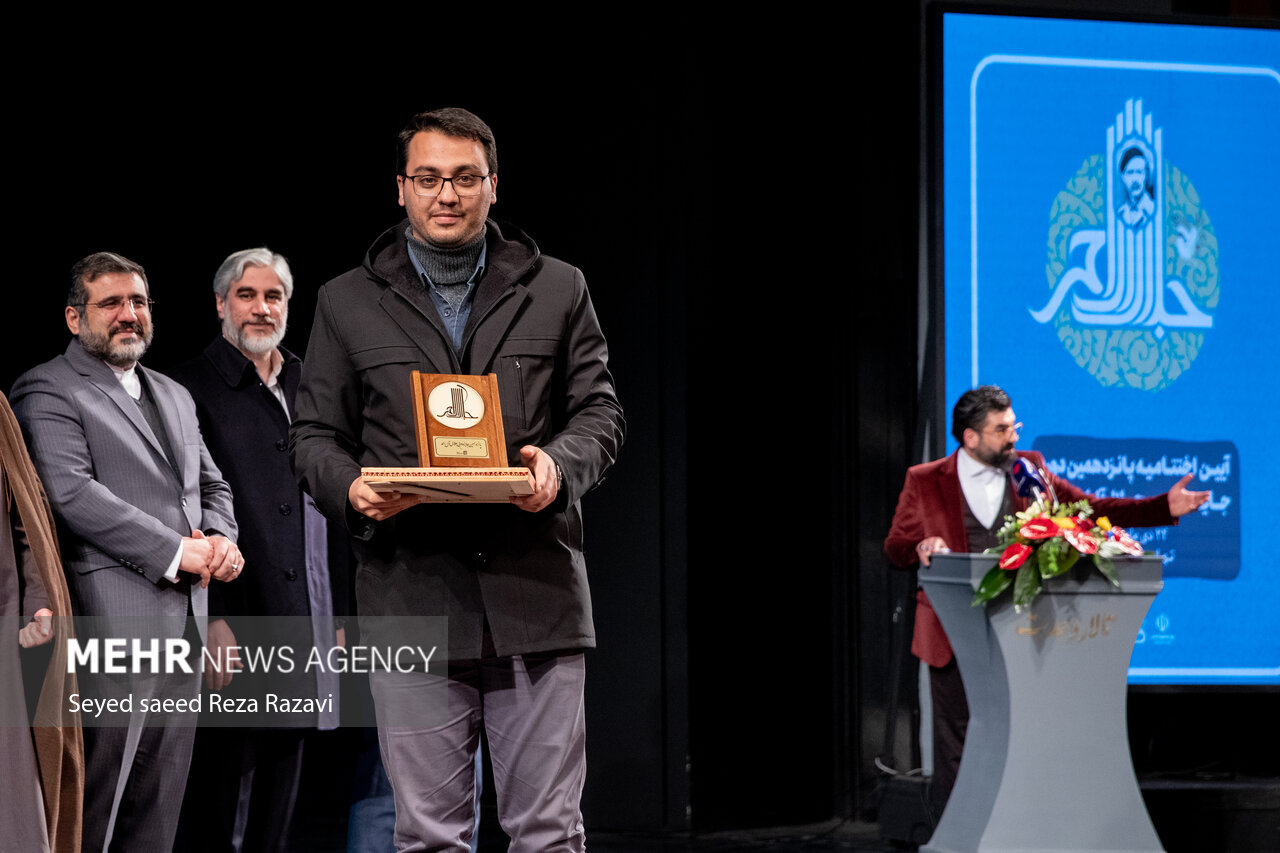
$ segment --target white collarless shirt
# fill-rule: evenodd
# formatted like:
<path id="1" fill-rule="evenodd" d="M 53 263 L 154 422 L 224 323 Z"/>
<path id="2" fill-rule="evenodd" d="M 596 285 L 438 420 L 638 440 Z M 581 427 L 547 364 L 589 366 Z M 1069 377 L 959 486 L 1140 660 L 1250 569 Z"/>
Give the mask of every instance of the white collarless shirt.
<path id="1" fill-rule="evenodd" d="M 1007 483 L 1007 479 L 1004 470 L 981 463 L 962 448 L 957 453 L 958 474 L 964 496 L 974 516 L 984 527 L 989 528 L 994 524 L 1004 500 Z"/>

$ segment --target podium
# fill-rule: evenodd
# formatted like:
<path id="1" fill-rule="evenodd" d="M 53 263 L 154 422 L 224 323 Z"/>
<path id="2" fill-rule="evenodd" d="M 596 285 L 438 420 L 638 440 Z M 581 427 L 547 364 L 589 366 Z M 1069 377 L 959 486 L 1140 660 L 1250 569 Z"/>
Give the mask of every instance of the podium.
<path id="1" fill-rule="evenodd" d="M 1022 614 L 1016 613 L 1008 593 L 985 606 L 970 606 L 975 588 L 997 559 L 995 555 L 937 554 L 918 576 L 951 642 L 964 684 L 970 713 L 965 746 L 954 789 L 935 832 L 921 853 L 1065 853 L 1069 851 L 1107 851 L 1111 853 L 1164 853 L 1140 794 L 1131 759 L 1126 726 L 1126 674 L 1133 646 L 1145 614 L 1163 585 L 1160 557 L 1115 560 L 1122 586 L 1115 588 L 1084 558 L 1066 574 L 1045 581 L 1040 595 Z"/>

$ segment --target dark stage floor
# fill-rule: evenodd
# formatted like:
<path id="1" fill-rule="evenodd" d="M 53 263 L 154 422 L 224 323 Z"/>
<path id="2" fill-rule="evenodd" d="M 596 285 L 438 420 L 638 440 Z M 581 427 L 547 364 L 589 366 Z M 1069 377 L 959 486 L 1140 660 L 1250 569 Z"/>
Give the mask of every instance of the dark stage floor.
<path id="1" fill-rule="evenodd" d="M 850 850 L 859 853 L 896 853 L 909 848 L 897 847 L 881 839 L 878 826 L 871 824 L 833 821 L 814 825 L 702 834 L 698 836 L 608 832 L 588 830 L 588 849 L 597 853 L 730 853 L 734 851 L 749 851 L 753 853 L 843 853 Z M 507 850 L 507 839 L 491 826 L 488 835 L 482 829 L 480 853 L 499 853 Z M 346 848 L 332 843 L 322 847 L 314 838 L 303 847 L 296 844 L 294 849 L 317 853 L 342 853 Z"/>
<path id="2" fill-rule="evenodd" d="M 1280 779 L 1269 778 L 1237 782 L 1148 781 L 1143 793 L 1153 821 L 1169 853 L 1258 853 L 1280 849 Z M 588 849 L 597 853 L 727 853 L 734 850 L 755 853 L 836 853 L 843 850 L 864 853 L 900 853 L 914 848 L 883 839 L 879 824 L 832 820 L 818 824 L 697 834 L 614 832 L 588 824 Z M 323 732 L 308 742 L 290 850 L 299 853 L 345 853 L 350 780 L 354 773 L 354 758 L 360 731 Z M 491 790 L 482 810 L 481 853 L 499 853 L 507 849 L 507 840 L 497 822 Z"/>
<path id="3" fill-rule="evenodd" d="M 833 819 L 819 824 L 762 829 L 728 831 L 691 835 L 607 831 L 587 825 L 588 849 L 600 853 L 728 853 L 732 851 L 752 851 L 756 853 L 833 853 L 844 850 L 862 853 L 889 853 L 906 849 L 881 839 L 878 825 Z M 359 731 L 343 730 L 313 734 L 304 751 L 304 770 L 293 827 L 291 850 L 308 853 L 345 853 L 349 792 L 341 780 L 350 779 L 354 771 L 354 753 L 360 742 Z M 493 803 L 487 799 L 482 810 L 481 853 L 505 853 L 508 842 L 497 822 Z"/>
<path id="4" fill-rule="evenodd" d="M 601 853 L 643 853 L 648 850 L 664 853 L 718 853 L 730 851 L 751 851 L 759 853 L 833 853 L 840 851 L 858 851 L 862 853 L 887 853 L 904 850 L 881 839 L 878 825 L 832 821 L 822 824 L 706 834 L 697 837 L 653 836 L 600 832 L 588 833 L 588 849 Z"/>

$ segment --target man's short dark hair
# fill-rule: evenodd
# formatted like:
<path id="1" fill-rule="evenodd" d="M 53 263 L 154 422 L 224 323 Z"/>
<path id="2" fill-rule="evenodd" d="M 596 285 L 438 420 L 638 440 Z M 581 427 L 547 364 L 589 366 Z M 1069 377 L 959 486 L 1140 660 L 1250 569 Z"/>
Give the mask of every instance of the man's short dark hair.
<path id="1" fill-rule="evenodd" d="M 115 253 L 107 252 L 97 252 L 82 259 L 73 266 L 70 273 L 70 282 L 67 298 L 67 305 L 76 308 L 82 316 L 88 299 L 87 283 L 92 281 L 103 275 L 116 273 L 137 274 L 144 284 L 144 288 L 149 296 L 149 286 L 144 269 L 141 265 Z"/>
<path id="2" fill-rule="evenodd" d="M 952 435 L 963 445 L 963 435 L 966 428 L 981 432 L 986 423 L 987 415 L 992 412 L 1002 412 L 1011 408 L 1011 400 L 1004 390 L 994 385 L 983 385 L 965 392 L 954 405 L 952 416 Z"/>
<path id="3" fill-rule="evenodd" d="M 409 145 L 416 134 L 428 131 L 437 131 L 451 137 L 470 139 L 481 143 L 490 175 L 498 173 L 495 138 L 492 131 L 486 123 L 473 113 L 461 108 L 443 108 L 416 114 L 399 134 L 397 150 L 397 174 L 404 174 L 407 166 Z"/>

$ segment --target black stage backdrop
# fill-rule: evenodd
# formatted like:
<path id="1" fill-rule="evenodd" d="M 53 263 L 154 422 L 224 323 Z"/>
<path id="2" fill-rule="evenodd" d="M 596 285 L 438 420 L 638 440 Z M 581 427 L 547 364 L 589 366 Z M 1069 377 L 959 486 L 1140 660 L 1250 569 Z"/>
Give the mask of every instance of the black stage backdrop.
<path id="1" fill-rule="evenodd" d="M 607 337 L 630 432 L 619 463 L 600 490 L 586 498 L 587 548 L 600 648 L 588 656 L 588 826 L 647 831 L 778 825 L 852 816 L 869 801 L 889 697 L 891 609 L 913 579 L 889 571 L 880 548 L 913 447 L 917 397 L 921 30 L 914 2 L 872 14 L 850 39 L 815 38 L 814 21 L 744 36 L 739 23 L 687 29 L 678 19 L 615 20 L 588 34 L 539 23 L 514 36 L 448 21 L 326 26 L 324 37 L 292 30 L 212 32 L 174 25 L 171 39 L 83 29 L 28 48 L 40 61 L 5 60 L 13 82 L 6 105 L 10 328 L 0 363 L 0 387 L 64 349 L 66 272 L 75 260 L 99 249 L 122 253 L 148 268 L 158 331 L 146 364 L 162 368 L 195 355 L 218 332 L 211 276 L 228 252 L 263 243 L 288 256 L 296 276 L 286 345 L 303 354 L 319 285 L 360 262 L 371 239 L 401 217 L 396 201 L 394 135 L 413 111 L 451 105 L 469 108 L 489 121 L 497 136 L 502 178 L 493 215 L 524 227 L 545 251 L 583 268 Z M 910 664 L 903 664 L 905 698 L 915 689 Z M 335 773 L 335 803 L 347 781 Z"/>

